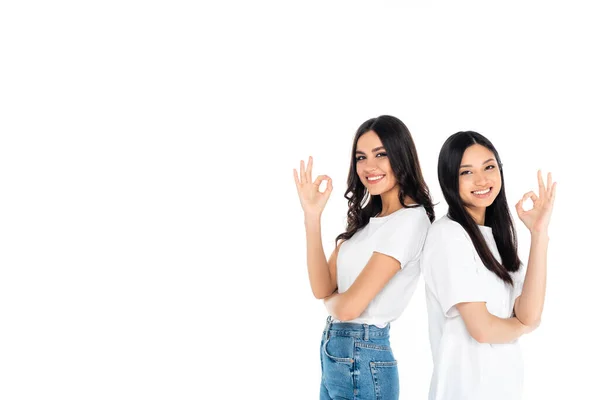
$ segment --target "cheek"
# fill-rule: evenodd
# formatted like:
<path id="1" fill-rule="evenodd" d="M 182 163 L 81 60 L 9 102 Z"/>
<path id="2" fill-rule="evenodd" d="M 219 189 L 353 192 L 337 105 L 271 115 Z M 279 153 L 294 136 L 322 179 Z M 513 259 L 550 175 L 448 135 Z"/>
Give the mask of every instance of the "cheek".
<path id="1" fill-rule="evenodd" d="M 502 186 L 502 182 L 500 176 L 499 176 L 497 180 L 496 180 L 494 184 L 495 188 L 495 190 L 496 188 L 498 193 L 501 190 Z"/>
<path id="2" fill-rule="evenodd" d="M 459 185 L 458 190 L 459 188 L 459 194 L 461 198 L 461 199 L 465 200 L 467 198 L 470 193 L 470 188 L 468 184 L 466 183 L 461 179 L 459 179 Z"/>
<path id="3" fill-rule="evenodd" d="M 356 171 L 360 178 L 362 176 L 364 172 L 364 168 L 361 163 L 357 163 L 356 166 Z"/>
<path id="4" fill-rule="evenodd" d="M 491 178 L 493 184 L 498 190 L 502 187 L 501 182 L 502 181 L 501 176 L 499 172 L 495 172 Z"/>
<path id="5" fill-rule="evenodd" d="M 391 166 L 388 158 L 386 157 L 383 157 L 379 158 L 378 167 L 380 167 L 378 168 L 386 172 L 391 172 Z"/>
<path id="6" fill-rule="evenodd" d="M 395 177 L 391 170 L 387 174 L 388 179 L 389 177 L 389 185 L 393 187 L 394 186 L 395 186 L 397 182 Z"/>

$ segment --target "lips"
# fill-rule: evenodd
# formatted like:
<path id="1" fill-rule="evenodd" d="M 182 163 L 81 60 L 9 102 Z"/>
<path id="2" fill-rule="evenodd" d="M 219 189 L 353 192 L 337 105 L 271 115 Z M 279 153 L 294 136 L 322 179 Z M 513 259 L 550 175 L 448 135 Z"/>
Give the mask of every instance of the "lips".
<path id="1" fill-rule="evenodd" d="M 379 175 L 370 175 L 366 177 L 368 183 L 371 184 L 375 184 L 381 181 L 385 176 L 385 174 L 381 174 Z"/>
<path id="2" fill-rule="evenodd" d="M 484 198 L 486 198 L 490 196 L 492 192 L 492 187 L 489 187 L 489 188 L 481 190 L 471 192 L 475 197 L 483 199 Z"/>

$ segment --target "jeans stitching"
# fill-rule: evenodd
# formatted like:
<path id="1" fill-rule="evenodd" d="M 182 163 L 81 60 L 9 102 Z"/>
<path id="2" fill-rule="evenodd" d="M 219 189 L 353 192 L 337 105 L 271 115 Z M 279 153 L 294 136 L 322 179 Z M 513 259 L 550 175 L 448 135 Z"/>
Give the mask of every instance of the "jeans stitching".
<path id="1" fill-rule="evenodd" d="M 361 347 L 376 350 L 386 351 L 390 351 L 392 350 L 390 346 L 382 345 L 378 345 L 363 343 L 357 343 L 355 344 L 357 347 Z"/>
<path id="2" fill-rule="evenodd" d="M 355 361 L 351 358 L 345 358 L 335 357 L 329 354 L 327 350 L 327 344 L 329 343 L 330 339 L 328 339 L 324 342 L 323 347 L 323 353 L 332 360 L 336 362 L 348 364 L 351 364 Z"/>
<path id="3" fill-rule="evenodd" d="M 378 367 L 393 367 L 397 366 L 397 359 L 396 361 L 376 362 L 370 362 L 370 368 L 372 376 L 375 391 L 376 399 L 381 399 L 381 389 L 379 384 L 378 373 Z"/>

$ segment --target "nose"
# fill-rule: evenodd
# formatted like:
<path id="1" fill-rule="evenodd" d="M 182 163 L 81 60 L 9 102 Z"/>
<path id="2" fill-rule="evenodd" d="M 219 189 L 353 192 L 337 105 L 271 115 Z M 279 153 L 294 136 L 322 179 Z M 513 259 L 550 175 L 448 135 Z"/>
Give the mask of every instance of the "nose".
<path id="1" fill-rule="evenodd" d="M 479 173 L 475 174 L 474 184 L 477 186 L 487 186 L 488 182 L 488 179 L 485 174 L 484 174 Z"/>
<path id="2" fill-rule="evenodd" d="M 366 164 L 366 168 L 365 168 L 367 172 L 372 172 L 376 170 L 376 165 L 375 161 L 369 160 L 367 160 Z"/>

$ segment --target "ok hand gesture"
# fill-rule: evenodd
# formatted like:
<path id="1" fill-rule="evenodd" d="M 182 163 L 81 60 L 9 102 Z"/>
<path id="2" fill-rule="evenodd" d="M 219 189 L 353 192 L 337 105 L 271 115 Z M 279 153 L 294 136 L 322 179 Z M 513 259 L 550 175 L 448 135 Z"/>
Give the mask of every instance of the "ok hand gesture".
<path id="1" fill-rule="evenodd" d="M 294 177 L 298 193 L 302 207 L 306 216 L 320 216 L 328 200 L 333 188 L 331 178 L 325 175 L 319 175 L 313 183 L 312 180 L 312 166 L 313 162 L 312 157 L 309 157 L 308 165 L 305 170 L 303 159 L 300 164 L 300 177 L 294 168 Z M 328 181 L 326 189 L 323 193 L 319 191 L 319 187 L 323 180 L 327 180 Z"/>
<path id="2" fill-rule="evenodd" d="M 547 233 L 548 228 L 555 198 L 556 188 L 557 183 L 553 183 L 551 173 L 548 173 L 547 182 L 547 188 L 544 184 L 541 171 L 538 171 L 539 197 L 533 191 L 527 192 L 516 205 L 516 210 L 518 215 L 530 232 Z M 523 208 L 523 203 L 530 197 L 533 202 L 533 209 L 526 211 Z"/>

